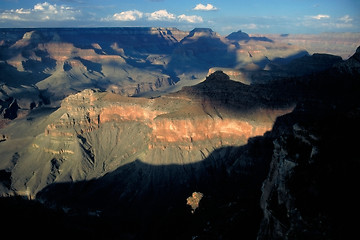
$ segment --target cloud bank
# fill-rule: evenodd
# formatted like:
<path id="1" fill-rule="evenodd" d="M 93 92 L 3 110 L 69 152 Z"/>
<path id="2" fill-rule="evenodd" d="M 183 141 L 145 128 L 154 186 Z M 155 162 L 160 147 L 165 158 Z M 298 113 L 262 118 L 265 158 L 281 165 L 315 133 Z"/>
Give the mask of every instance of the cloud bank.
<path id="1" fill-rule="evenodd" d="M 182 14 L 178 16 L 174 14 L 169 12 L 165 9 L 160 9 L 162 10 L 158 10 L 151 13 L 144 13 L 140 11 L 136 10 L 125 11 L 118 13 L 116 13 L 112 16 L 111 16 L 100 20 L 105 21 L 134 21 L 142 19 L 144 19 L 148 21 L 158 21 L 175 22 L 173 21 L 192 23 L 203 23 L 204 21 L 202 17 L 201 16 L 193 15 L 188 15 Z"/>
<path id="2" fill-rule="evenodd" d="M 120 21 L 134 21 L 143 17 L 143 13 L 137 10 L 129 10 L 131 11 L 126 11 L 118 13 L 115 13 L 112 18 L 113 20 Z"/>
<path id="3" fill-rule="evenodd" d="M 33 8 L 27 9 L 23 8 L 7 10 L 0 12 L 0 22 L 12 21 L 15 22 L 36 22 L 38 23 L 52 21 L 70 21 L 83 20 L 84 15 L 81 11 L 65 5 L 52 4 L 48 2 L 34 4 Z M 178 16 L 169 12 L 165 9 L 158 10 L 150 13 L 145 13 L 135 9 L 126 11 L 119 12 L 104 18 L 98 19 L 97 21 L 108 22 L 134 22 L 139 20 L 152 21 L 175 22 L 183 22 L 192 24 L 205 22 L 201 16 L 193 15 L 188 15 L 182 14 Z M 91 20 L 96 21 L 95 18 Z"/>
<path id="4" fill-rule="evenodd" d="M 194 23 L 201 23 L 203 22 L 203 18 L 200 16 L 193 15 L 189 16 L 183 14 L 178 16 L 179 21 L 183 22 Z"/>
<path id="5" fill-rule="evenodd" d="M 168 10 L 163 9 L 161 10 L 160 10 L 147 14 L 148 18 L 148 20 L 153 21 L 171 21 L 176 19 L 176 16 L 173 14 L 166 11 Z"/>
<path id="6" fill-rule="evenodd" d="M 44 3 L 39 3 L 35 5 L 32 9 L 26 9 L 22 8 L 13 10 L 6 10 L 0 14 L 0 20 L 26 21 L 41 21 L 48 20 L 57 21 L 76 20 L 78 15 L 80 15 L 81 12 L 65 5 L 51 4 L 47 2 L 42 2 Z"/>

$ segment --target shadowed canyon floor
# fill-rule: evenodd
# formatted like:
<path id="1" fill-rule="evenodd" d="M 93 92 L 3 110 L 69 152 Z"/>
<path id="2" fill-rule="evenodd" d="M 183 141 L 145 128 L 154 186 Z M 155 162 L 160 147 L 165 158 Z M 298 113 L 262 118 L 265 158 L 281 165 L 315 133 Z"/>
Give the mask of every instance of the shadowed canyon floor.
<path id="1" fill-rule="evenodd" d="M 225 62 L 237 54 L 225 53 L 229 40 L 239 50 L 252 41 L 273 45 L 272 39 L 249 36 L 239 33 L 225 39 L 208 29 L 200 29 L 184 34 L 174 29 L 151 29 L 156 40 L 160 36 L 182 57 L 168 62 L 169 66 L 196 60 L 199 66 L 187 66 L 183 72 L 201 68 L 200 63 L 205 63 L 203 70 L 211 74 L 202 82 L 173 92 L 148 98 L 124 96 L 115 91 L 90 84 L 91 89 L 77 89 L 75 94 L 58 98 L 60 104 L 44 103 L 41 107 L 36 101 L 26 113 L 19 98 L 13 97 L 1 102 L 3 115 L 12 116 L 0 131 L 0 176 L 1 208 L 7 221 L 4 225 L 6 229 L 15 230 L 19 227 L 32 231 L 37 223 L 46 228 L 60 230 L 57 237 L 74 236 L 93 238 L 150 239 L 340 239 L 353 231 L 353 226 L 347 214 L 357 210 L 358 198 L 352 194 L 356 186 L 356 174 L 360 169 L 355 143 L 351 137 L 360 133 L 357 123 L 359 119 L 360 61 L 359 50 L 348 60 L 325 54 L 298 56 L 285 64 L 274 59 L 257 62 L 258 69 L 254 72 L 247 63 L 236 69 L 230 64 L 223 72 L 214 66 L 217 60 L 209 59 L 208 53 L 196 44 L 207 46 L 216 52 L 220 62 Z M 55 59 L 57 72 L 73 74 L 76 70 L 102 78 L 107 75 L 102 61 L 109 57 L 102 44 L 89 44 L 93 50 L 79 58 L 77 54 L 85 50 L 83 41 L 76 42 L 69 32 L 56 38 L 51 34 L 43 31 L 41 37 L 29 33 L 8 45 L 19 49 L 36 40 L 51 36 L 50 44 L 66 36 L 72 41 L 71 54 L 55 49 L 47 51 L 45 58 Z M 148 70 L 151 64 L 137 61 L 145 56 L 129 44 L 127 52 L 139 58 L 123 57 L 124 62 L 138 68 L 144 66 Z M 21 96 L 22 91 L 29 91 L 29 86 L 4 83 L 2 94 L 9 94 L 5 90 L 10 88 Z M 202 197 L 195 210 L 186 205 L 187 199 L 197 191 Z M 45 82 L 37 84 L 31 91 L 39 91 L 42 101 L 55 99 L 48 95 L 51 84 L 45 92 L 38 87 Z M 127 41 L 112 47 L 119 52 L 120 45 L 135 39 L 121 29 Z M 144 47 L 149 52 L 157 52 L 164 48 L 149 44 Z M 41 44 L 31 45 L 37 49 L 32 57 L 41 55 Z M 173 76 L 180 76 L 181 71 L 172 69 Z M 16 73 L 34 74 L 17 68 Z M 53 73 L 44 78 L 50 84 Z M 26 238 L 28 232 L 18 233 Z M 39 232 L 39 238 L 48 237 Z M 22 220 L 16 224 L 12 222 L 18 219 Z M 93 29 L 86 34 L 95 34 Z"/>

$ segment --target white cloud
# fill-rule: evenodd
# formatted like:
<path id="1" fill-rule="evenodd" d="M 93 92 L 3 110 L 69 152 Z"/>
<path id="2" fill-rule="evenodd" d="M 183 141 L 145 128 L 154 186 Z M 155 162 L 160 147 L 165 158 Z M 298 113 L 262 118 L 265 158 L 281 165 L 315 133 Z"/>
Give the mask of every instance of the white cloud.
<path id="1" fill-rule="evenodd" d="M 200 16 L 194 15 L 188 16 L 184 14 L 178 16 L 178 20 L 180 21 L 192 23 L 201 23 L 203 22 L 203 18 Z"/>
<path id="2" fill-rule="evenodd" d="M 218 9 L 211 4 L 208 4 L 204 5 L 200 3 L 196 5 L 193 9 L 193 10 L 206 11 L 213 11 Z"/>
<path id="3" fill-rule="evenodd" d="M 43 3 L 39 3 L 34 6 L 34 10 L 37 11 L 44 11 L 45 10 L 44 6 L 46 6 L 50 3 L 45 2 Z"/>
<path id="4" fill-rule="evenodd" d="M 177 19 L 175 18 L 177 17 L 173 14 L 166 11 L 168 10 L 162 9 L 164 10 L 159 10 L 152 13 L 147 14 L 148 16 L 148 20 L 155 21 L 169 21 Z"/>
<path id="5" fill-rule="evenodd" d="M 348 15 L 346 15 L 340 18 L 332 18 L 328 15 L 322 15 L 320 14 L 316 16 L 307 16 L 302 20 L 298 26 L 302 26 L 306 27 L 310 29 L 321 29 L 321 31 L 331 31 L 335 29 L 349 29 L 354 28 L 355 24 L 352 23 L 353 19 Z"/>
<path id="6" fill-rule="evenodd" d="M 80 14 L 80 11 L 64 5 L 51 4 L 47 2 L 39 3 L 35 4 L 32 9 L 26 9 L 22 8 L 14 10 L 7 10 L 1 13 L 0 14 L 0 19 L 18 21 L 40 21 L 49 20 L 58 21 L 71 20 L 75 20 L 77 15 Z"/>
<path id="7" fill-rule="evenodd" d="M 310 16 L 310 18 L 318 20 L 324 19 L 328 19 L 331 17 L 329 15 L 319 14 L 315 16 Z"/>
<path id="8" fill-rule="evenodd" d="M 144 13 L 140 11 L 136 10 L 124 11 L 125 12 L 116 13 L 112 16 L 109 16 L 105 18 L 102 18 L 101 21 L 135 21 L 141 19 L 145 16 L 145 20 L 150 21 L 166 21 L 175 22 L 173 21 L 192 23 L 200 23 L 204 22 L 203 18 L 201 16 L 193 15 L 188 15 L 182 14 L 178 16 L 174 14 L 170 13 L 167 10 L 163 9 L 150 13 Z"/>
<path id="9" fill-rule="evenodd" d="M 341 21 L 346 22 L 344 23 L 348 23 L 354 20 L 348 15 L 346 15 L 338 19 Z"/>
<path id="10" fill-rule="evenodd" d="M 30 10 L 21 8 L 19 9 L 17 9 L 14 11 L 18 14 L 29 14 L 32 12 Z"/>
<path id="11" fill-rule="evenodd" d="M 143 17 L 143 13 L 137 10 L 129 10 L 131 11 L 126 11 L 118 13 L 115 13 L 112 18 L 113 20 L 122 21 L 134 21 Z"/>
<path id="12" fill-rule="evenodd" d="M 4 12 L 0 14 L 0 19 L 5 20 L 21 21 L 23 21 L 25 20 L 19 17 L 21 16 L 16 15 L 11 12 Z"/>

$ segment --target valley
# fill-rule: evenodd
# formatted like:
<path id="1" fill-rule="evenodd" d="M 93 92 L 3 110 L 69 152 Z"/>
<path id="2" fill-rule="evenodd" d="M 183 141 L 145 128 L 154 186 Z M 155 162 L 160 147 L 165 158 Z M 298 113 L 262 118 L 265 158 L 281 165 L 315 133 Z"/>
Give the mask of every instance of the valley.
<path id="1" fill-rule="evenodd" d="M 240 239 L 277 239 L 334 239 L 348 235 L 355 229 L 346 214 L 356 210 L 358 197 L 352 195 L 356 186 L 356 174 L 360 167 L 353 136 L 358 136 L 360 75 L 360 43 L 355 33 L 348 37 L 348 42 L 340 47 L 331 45 L 341 37 L 336 35 L 309 36 L 304 45 L 295 36 L 251 35 L 238 31 L 225 37 L 207 28 L 197 28 L 189 32 L 171 28 L 130 28 L 36 29 L 0 29 L 0 200 L 4 203 L 2 210 L 6 219 L 28 219 L 32 217 L 44 227 L 53 221 L 64 235 L 130 239 Z M 19 227 L 31 229 L 34 223 L 22 222 L 17 226 L 8 221 L 3 226 L 14 231 Z M 189 196 L 201 196 L 194 209 L 186 204 Z M 327 44 L 318 45 L 319 38 Z"/>

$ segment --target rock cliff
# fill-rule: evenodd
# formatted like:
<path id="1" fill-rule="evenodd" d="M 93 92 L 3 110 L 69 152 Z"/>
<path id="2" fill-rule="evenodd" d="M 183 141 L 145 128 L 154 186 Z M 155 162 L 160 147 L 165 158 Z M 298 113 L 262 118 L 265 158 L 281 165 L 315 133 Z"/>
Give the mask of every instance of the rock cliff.
<path id="1" fill-rule="evenodd" d="M 130 98 L 111 93 L 92 90 L 85 90 L 77 94 L 70 96 L 63 100 L 60 108 L 48 116 L 46 127 L 23 149 L 19 149 L 20 156 L 12 173 L 12 185 L 11 190 L 18 194 L 26 193 L 33 196 L 40 190 L 53 182 L 74 181 L 96 178 L 116 169 L 126 163 L 132 162 L 138 159 L 145 163 L 153 165 L 187 164 L 201 161 L 205 158 L 215 149 L 228 146 L 238 146 L 246 144 L 248 138 L 260 135 L 271 129 L 276 117 L 292 110 L 292 105 L 272 107 L 254 103 L 259 99 L 263 97 L 256 93 L 241 105 L 237 106 L 236 99 L 229 100 L 223 93 L 228 84 L 232 86 L 237 94 L 245 93 L 250 87 L 231 80 L 221 72 L 215 72 L 202 84 L 195 88 L 188 88 L 173 94 L 153 99 L 137 98 Z M 238 113 L 233 109 L 244 109 Z M 204 92 L 202 85 L 207 86 Z M 12 144 L 9 139 L 6 144 Z M 221 87 L 217 85 L 216 81 L 220 83 Z M 29 124 L 28 120 L 23 124 Z"/>
<path id="2" fill-rule="evenodd" d="M 28 199 L 36 199 L 46 205 L 83 215 L 88 215 L 96 212 L 105 217 L 116 215 L 117 221 L 138 222 L 142 225 L 151 217 L 155 221 L 147 227 L 142 227 L 139 234 L 150 234 L 153 229 L 157 229 L 154 236 L 158 236 L 163 216 L 171 218 L 169 229 L 174 229 L 176 211 L 181 210 L 181 219 L 187 219 L 191 211 L 186 209 L 185 200 L 193 192 L 199 190 L 209 197 L 211 192 L 215 197 L 219 192 L 218 188 L 232 175 L 241 175 L 240 180 L 249 181 L 249 186 L 260 185 L 265 171 L 257 169 L 264 162 L 250 160 L 243 146 L 247 144 L 249 138 L 262 135 L 271 129 L 276 118 L 292 110 L 294 104 L 268 104 L 263 100 L 265 89 L 256 91 L 254 87 L 230 80 L 228 76 L 221 72 L 215 72 L 200 85 L 186 88 L 178 92 L 152 99 L 127 97 L 98 90 L 85 90 L 64 99 L 59 109 L 38 109 L 26 118 L 18 119 L 12 124 L 2 130 L 1 153 L 3 158 L 1 162 L 1 192 L 3 196 L 22 196 Z M 246 97 L 241 103 L 236 103 L 235 95 Z M 271 94 L 265 98 L 271 101 L 277 101 Z M 234 95 L 225 94 L 231 87 Z M 231 180 L 228 184 L 232 187 L 235 182 Z M 252 178 L 261 172 L 260 177 Z"/>
<path id="3" fill-rule="evenodd" d="M 319 99 L 315 102 L 305 102 L 299 105 L 293 112 L 277 119 L 271 134 L 275 137 L 272 159 L 268 176 L 263 185 L 262 189 L 261 206 L 265 215 L 257 239 L 341 239 L 350 237 L 357 231 L 353 220 L 355 216 L 353 213 L 359 210 L 358 206 L 359 196 L 355 196 L 356 182 L 356 175 L 360 168 L 359 157 L 356 148 L 355 138 L 360 132 L 357 122 L 359 118 L 359 98 L 357 92 L 360 86 L 358 49 L 349 60 L 334 67 L 328 75 L 316 75 L 317 80 L 324 88 L 319 91 Z"/>

